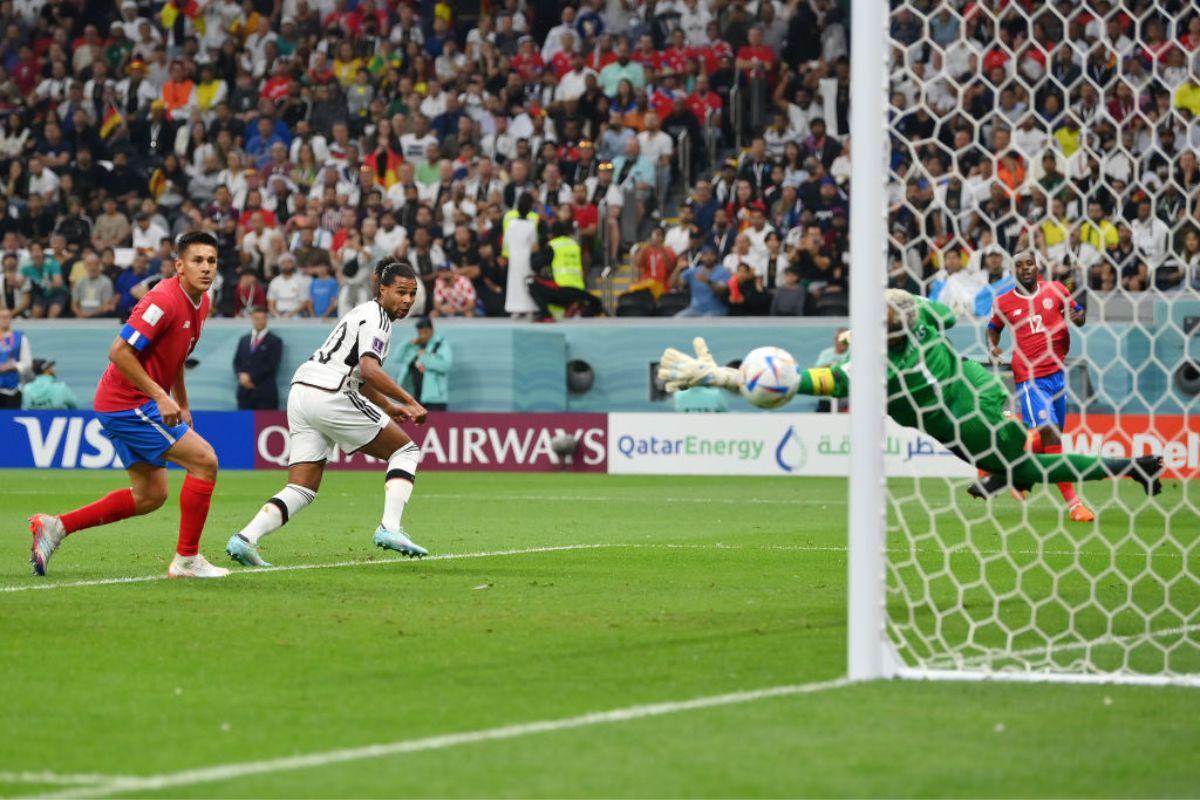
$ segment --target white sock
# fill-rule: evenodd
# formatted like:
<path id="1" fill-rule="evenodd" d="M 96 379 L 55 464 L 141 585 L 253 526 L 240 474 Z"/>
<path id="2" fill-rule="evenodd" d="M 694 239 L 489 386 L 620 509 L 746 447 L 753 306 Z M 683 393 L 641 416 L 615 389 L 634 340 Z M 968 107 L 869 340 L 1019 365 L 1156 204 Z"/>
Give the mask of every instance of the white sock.
<path id="1" fill-rule="evenodd" d="M 414 443 L 410 442 L 392 454 L 388 461 L 388 467 L 385 483 L 385 502 L 381 526 L 390 531 L 398 531 L 401 527 L 402 516 L 405 505 L 411 497 L 414 487 L 415 474 L 420 457 L 420 450 Z"/>
<path id="2" fill-rule="evenodd" d="M 239 535 L 254 545 L 263 537 L 283 526 L 292 517 L 315 500 L 316 493 L 310 489 L 294 484 L 287 484 L 283 489 L 271 498 L 267 502 Z"/>

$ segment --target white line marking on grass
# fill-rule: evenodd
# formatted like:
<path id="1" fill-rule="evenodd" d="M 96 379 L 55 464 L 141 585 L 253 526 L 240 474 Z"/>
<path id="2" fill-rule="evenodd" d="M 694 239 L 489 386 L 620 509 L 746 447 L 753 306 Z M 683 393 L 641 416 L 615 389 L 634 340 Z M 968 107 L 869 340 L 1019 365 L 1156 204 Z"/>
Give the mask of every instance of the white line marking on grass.
<path id="1" fill-rule="evenodd" d="M 833 680 L 803 684 L 777 686 L 754 690 L 598 711 L 571 717 L 536 721 L 470 731 L 258 761 L 227 764 L 137 778 L 121 778 L 93 787 L 78 787 L 45 796 L 57 798 L 106 797 L 121 793 L 153 791 L 235 779 L 250 776 L 313 768 L 354 761 L 445 749 L 453 747 L 635 720 L 689 711 L 739 704 L 772 698 L 812 694 L 845 687 L 852 682 L 846 677 Z"/>
<path id="2" fill-rule="evenodd" d="M 747 545 L 716 542 L 679 544 L 646 542 L 642 543 L 607 543 L 577 544 L 479 552 L 439 554 L 427 557 L 423 561 L 470 559 L 568 551 L 600 549 L 688 549 L 711 550 L 768 550 L 792 552 L 846 553 L 845 545 Z M 1181 556 L 1178 552 L 1155 553 L 1114 553 L 1110 551 L 1051 551 L 984 549 L 956 545 L 948 549 L 938 548 L 887 548 L 888 553 L 985 557 L 989 556 L 1012 555 L 1103 557 L 1113 555 L 1119 558 Z M 39 581 L 16 585 L 0 586 L 0 594 L 44 590 L 143 583 L 165 580 L 169 577 L 165 573 L 159 574 L 51 583 Z M 335 562 L 276 566 L 264 568 L 234 570 L 230 577 L 260 574 L 405 563 L 408 559 L 403 558 L 386 559 L 366 559 Z"/>
<path id="3" fill-rule="evenodd" d="M 616 547 L 622 545 L 603 543 L 593 544 L 577 544 L 477 552 L 439 554 L 426 557 L 423 561 L 432 561 L 470 559 Z M 165 573 L 151 575 L 52 583 L 38 582 L 0 587 L 0 593 L 138 583 L 159 581 L 169 579 Z M 230 576 L 246 576 L 269 573 L 405 563 L 410 560 L 405 558 L 363 559 L 327 563 L 286 565 L 233 571 Z"/>
<path id="4" fill-rule="evenodd" d="M 714 504 L 723 505 L 846 505 L 847 499 L 822 499 L 818 500 L 801 498 L 794 499 L 778 498 L 716 498 L 712 497 L 692 498 L 685 498 L 638 495 L 621 496 L 580 494 L 575 495 L 530 493 L 526 494 L 448 493 L 421 493 L 420 498 L 489 501 L 495 500 L 520 502 L 533 501 L 589 502 L 631 503 L 638 502 L 687 504 L 692 505 Z"/>
<path id="5" fill-rule="evenodd" d="M 76 785 L 81 784 L 92 785 L 133 779 L 133 776 L 127 776 L 108 774 L 82 773 L 73 773 L 67 774 L 48 771 L 0 771 L 0 784 L 31 784 Z"/>
<path id="6" fill-rule="evenodd" d="M 958 667 L 965 669 L 984 667 L 995 662 L 1002 662 L 1037 655 L 1049 656 L 1058 653 L 1124 644 L 1141 640 L 1143 645 L 1148 640 L 1173 636 L 1186 636 L 1190 633 L 1200 631 L 1200 624 L 1190 624 L 1182 626 L 1154 630 L 1131 634 L 1115 635 L 1107 634 L 1090 640 L 1072 641 L 1060 644 L 1048 642 L 1043 646 L 1026 648 L 1012 652 L 997 650 L 956 660 L 952 655 L 938 656 L 930 659 L 930 668 Z"/>

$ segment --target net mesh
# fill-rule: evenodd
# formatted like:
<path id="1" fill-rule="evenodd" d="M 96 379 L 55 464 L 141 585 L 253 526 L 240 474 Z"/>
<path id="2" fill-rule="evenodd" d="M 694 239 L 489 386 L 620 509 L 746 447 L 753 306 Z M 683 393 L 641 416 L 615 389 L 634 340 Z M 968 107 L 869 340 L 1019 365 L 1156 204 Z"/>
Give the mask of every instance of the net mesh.
<path id="1" fill-rule="evenodd" d="M 914 373 L 936 367 L 932 350 L 888 384 L 891 417 L 933 435 L 913 437 L 894 425 L 888 458 L 887 637 L 909 669 L 1200 678 L 1200 490 L 1200 425 L 1195 420 L 1200 382 L 1200 167 L 1200 14 L 1187 2 L 1057 2 L 892 0 L 890 13 L 888 286 L 940 301 L 956 319 L 944 338 L 959 361 L 924 384 Z M 1013 318 L 1007 318 L 998 358 L 988 352 L 987 325 L 997 298 L 1012 287 L 1013 254 L 1032 247 L 1044 280 L 1059 282 L 1088 315 L 1084 325 L 1070 328 L 1071 346 L 1062 371 L 1068 412 L 1061 439 L 1066 452 L 1118 458 L 1161 453 L 1166 464 L 1163 494 L 1149 498 L 1132 479 L 1073 483 L 1095 522 L 1076 522 L 1055 483 L 1038 483 L 1022 502 L 1005 490 L 983 501 L 965 492 L 980 461 L 1006 452 L 1004 424 L 1021 419 L 1026 396 L 1013 383 Z M 1002 402 L 970 383 L 981 369 L 1006 384 Z M 920 410 L 906 423 L 903 409 L 924 406 L 927 390 L 947 412 L 941 421 Z M 985 441 L 979 442 L 977 421 L 986 423 Z"/>

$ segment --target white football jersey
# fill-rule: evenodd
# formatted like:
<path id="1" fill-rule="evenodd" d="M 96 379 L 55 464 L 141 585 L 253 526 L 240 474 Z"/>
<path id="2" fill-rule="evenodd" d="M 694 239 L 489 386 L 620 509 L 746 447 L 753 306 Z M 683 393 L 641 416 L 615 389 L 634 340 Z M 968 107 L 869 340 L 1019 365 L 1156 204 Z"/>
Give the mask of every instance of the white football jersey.
<path id="1" fill-rule="evenodd" d="M 362 384 L 360 361 L 363 356 L 375 356 L 382 364 L 386 359 L 389 351 L 392 321 L 385 310 L 374 299 L 357 306 L 343 316 L 320 348 L 296 370 L 291 384 L 302 384 L 329 391 L 347 390 L 357 392 Z"/>

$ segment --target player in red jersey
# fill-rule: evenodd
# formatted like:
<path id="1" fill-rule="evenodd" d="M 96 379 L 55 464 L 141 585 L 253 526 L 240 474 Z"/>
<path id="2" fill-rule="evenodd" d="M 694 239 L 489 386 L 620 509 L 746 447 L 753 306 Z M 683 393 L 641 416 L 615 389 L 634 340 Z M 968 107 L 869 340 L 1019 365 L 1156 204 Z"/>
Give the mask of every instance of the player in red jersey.
<path id="1" fill-rule="evenodd" d="M 35 575 L 44 575 L 48 560 L 65 537 L 77 531 L 152 512 L 164 504 L 168 492 L 167 461 L 187 469 L 180 496 L 181 519 L 176 554 L 167 571 L 170 577 L 216 578 L 228 575 L 228 570 L 211 565 L 197 550 L 218 472 L 217 458 L 212 446 L 191 428 L 192 421 L 183 374 L 184 362 L 194 347 L 211 306 L 207 293 L 217 273 L 217 241 L 210 233 L 194 232 L 181 235 L 177 241 L 176 276 L 161 281 L 138 302 L 109 352 L 110 363 L 97 386 L 93 406 L 129 475 L 131 487 L 114 491 L 87 506 L 56 516 L 36 513 L 30 520 L 33 539 L 31 558 Z"/>
<path id="2" fill-rule="evenodd" d="M 1033 452 L 1060 454 L 1063 450 L 1061 438 L 1066 416 L 1066 389 L 1064 365 L 1070 346 L 1069 321 L 1080 326 L 1087 320 L 1084 308 L 1072 298 L 1068 289 L 1059 281 L 1042 281 L 1035 251 L 1025 250 L 1014 258 L 1016 287 L 996 299 L 993 316 L 988 326 L 990 356 L 994 361 L 1001 358 L 1000 337 L 1004 326 L 1012 327 L 1015 345 L 1011 364 L 1024 423 L 1031 430 L 1037 432 L 1032 444 Z M 1072 483 L 1059 483 L 1058 487 L 1067 503 L 1071 519 L 1080 522 L 1092 522 L 1096 516 L 1081 502 Z"/>

